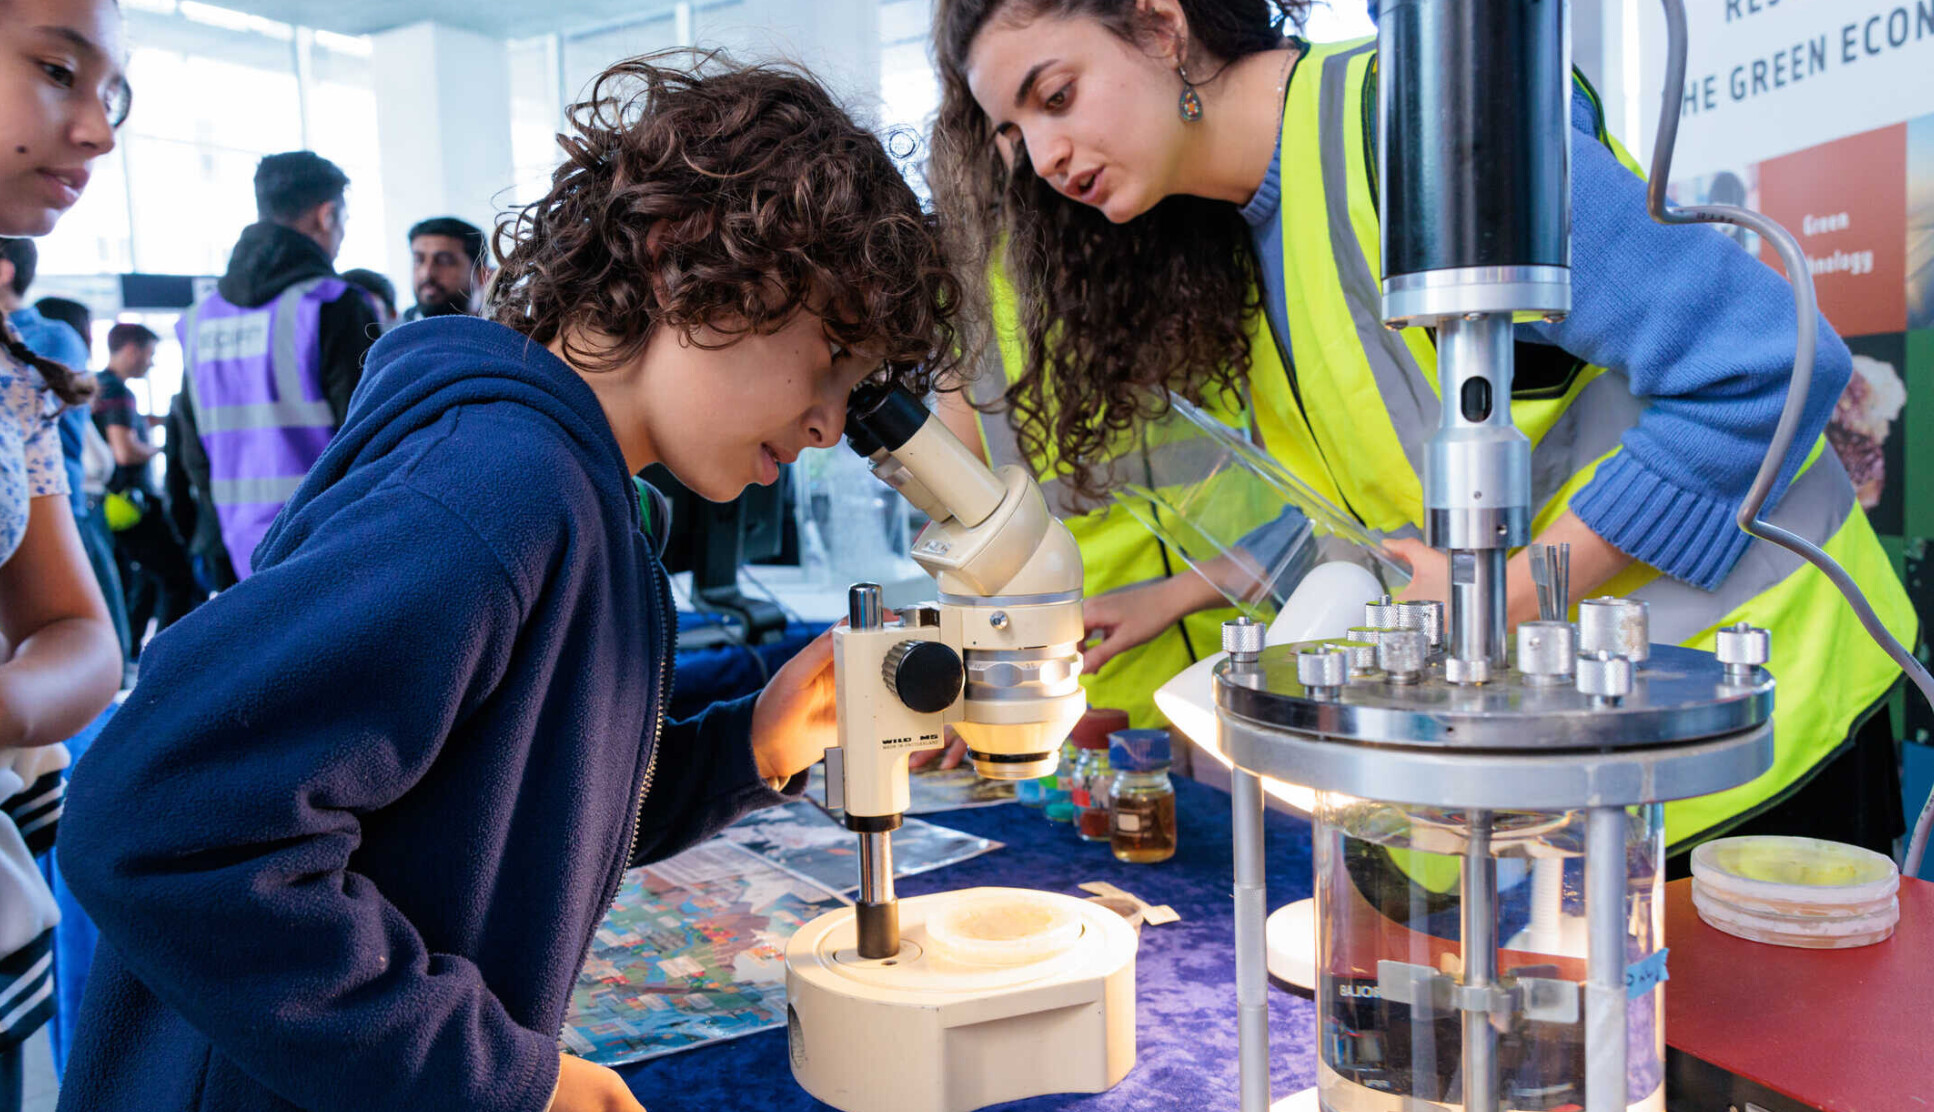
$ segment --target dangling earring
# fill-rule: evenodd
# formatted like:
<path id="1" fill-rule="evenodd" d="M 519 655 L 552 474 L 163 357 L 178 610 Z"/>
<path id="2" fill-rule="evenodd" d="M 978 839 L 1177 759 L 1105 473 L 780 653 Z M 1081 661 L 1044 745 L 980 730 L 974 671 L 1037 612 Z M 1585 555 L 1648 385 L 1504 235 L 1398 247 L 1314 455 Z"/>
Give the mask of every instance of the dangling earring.
<path id="1" fill-rule="evenodd" d="M 1195 87 L 1187 76 L 1185 65 L 1178 65 L 1176 71 L 1184 84 L 1178 102 L 1178 110 L 1183 121 L 1192 123 L 1199 121 L 1203 114 L 1203 104 Z"/>

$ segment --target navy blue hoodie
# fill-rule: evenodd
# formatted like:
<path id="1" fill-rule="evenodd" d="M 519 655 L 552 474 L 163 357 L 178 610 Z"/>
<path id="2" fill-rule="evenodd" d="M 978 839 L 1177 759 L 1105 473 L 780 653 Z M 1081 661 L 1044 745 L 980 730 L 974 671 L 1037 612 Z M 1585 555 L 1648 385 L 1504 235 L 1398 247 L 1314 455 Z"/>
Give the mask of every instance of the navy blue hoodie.
<path id="1" fill-rule="evenodd" d="M 749 739 L 751 700 L 718 705 L 691 721 L 664 723 L 674 632 L 669 587 L 646 538 L 621 450 L 593 393 L 569 367 L 508 328 L 463 316 L 400 327 L 377 344 L 347 422 L 264 539 L 254 575 L 175 625 L 143 654 L 141 682 L 74 772 L 58 853 L 64 876 L 102 931 L 60 1107 L 91 1110 L 374 1109 L 542 1112 L 553 1093 L 567 994 L 625 867 L 684 849 L 750 810 L 785 800 L 758 777 Z"/>

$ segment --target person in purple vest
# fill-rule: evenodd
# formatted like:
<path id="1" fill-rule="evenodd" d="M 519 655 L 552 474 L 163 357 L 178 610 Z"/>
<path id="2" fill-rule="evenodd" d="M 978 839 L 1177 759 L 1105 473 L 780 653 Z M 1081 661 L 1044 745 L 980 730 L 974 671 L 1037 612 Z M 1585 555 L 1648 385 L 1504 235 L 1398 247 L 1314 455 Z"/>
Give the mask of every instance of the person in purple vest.
<path id="1" fill-rule="evenodd" d="M 254 552 L 253 575 L 198 609 L 148 646 L 137 686 L 74 770 L 60 866 L 101 934 L 59 1099 L 75 1112 L 365 1112 L 643 1112 L 621 1076 L 559 1049 L 559 1031 L 587 952 L 628 867 L 675 855 L 754 809 L 794 800 L 834 732 L 830 634 L 778 670 L 763 692 L 668 721 L 676 626 L 670 582 L 655 552 L 670 523 L 646 510 L 633 476 L 658 462 L 703 498 L 729 501 L 753 483 L 772 484 L 802 449 L 839 443 L 850 393 L 865 378 L 921 391 L 960 361 L 952 318 L 962 298 L 931 219 L 883 146 L 810 77 L 783 67 L 738 68 L 710 55 L 689 72 L 650 56 L 614 65 L 571 110 L 549 192 L 498 224 L 501 269 L 488 319 L 453 314 L 396 327 L 377 342 L 348 418 Z M 249 337 L 216 332 L 227 351 Z"/>
<path id="2" fill-rule="evenodd" d="M 250 575 L 253 555 L 271 523 L 345 418 L 369 349 L 381 328 L 363 290 L 342 280 L 333 270 L 347 218 L 347 176 L 330 161 L 306 150 L 263 157 L 254 178 L 259 220 L 243 231 L 215 293 L 196 304 L 178 325 L 185 365 L 181 422 L 198 444 L 185 446 L 184 459 L 203 511 L 218 521 L 222 551 L 200 551 L 219 590 Z"/>

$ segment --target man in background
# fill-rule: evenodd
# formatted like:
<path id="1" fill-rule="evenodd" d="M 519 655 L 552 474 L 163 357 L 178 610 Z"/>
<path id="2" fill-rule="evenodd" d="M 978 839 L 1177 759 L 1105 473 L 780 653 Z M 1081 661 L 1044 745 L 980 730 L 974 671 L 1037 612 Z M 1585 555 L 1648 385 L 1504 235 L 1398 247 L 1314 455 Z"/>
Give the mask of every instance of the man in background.
<path id="1" fill-rule="evenodd" d="M 186 369 L 179 422 L 184 431 L 183 458 L 203 513 L 218 523 L 225 558 L 208 559 L 218 590 L 250 575 L 253 552 L 281 508 L 342 423 L 362 373 L 363 359 L 379 332 L 377 315 L 364 291 L 340 278 L 333 269 L 345 229 L 347 176 L 330 161 L 306 150 L 264 157 L 254 177 L 259 221 L 243 230 L 215 292 L 188 311 L 179 327 Z"/>
<path id="2" fill-rule="evenodd" d="M 120 322 L 108 331 L 108 366 L 97 375 L 99 391 L 93 404 L 93 419 L 111 449 L 116 467 L 107 485 L 108 495 L 123 498 L 133 513 L 123 513 L 121 521 L 109 512 L 121 577 L 126 589 L 131 636 L 129 663 L 137 662 L 150 617 L 159 633 L 194 609 L 206 596 L 189 565 L 186 550 L 166 512 L 166 505 L 153 478 L 152 460 L 161 451 L 153 442 L 152 430 L 162 419 L 143 413 L 129 383 L 144 378 L 152 368 L 159 335 L 141 324 Z"/>
<path id="3" fill-rule="evenodd" d="M 444 315 L 476 315 L 480 309 L 482 293 L 490 277 L 484 233 L 472 224 L 454 217 L 438 217 L 419 222 L 409 232 L 412 266 L 412 280 L 418 303 L 404 315 L 406 321 Z"/>

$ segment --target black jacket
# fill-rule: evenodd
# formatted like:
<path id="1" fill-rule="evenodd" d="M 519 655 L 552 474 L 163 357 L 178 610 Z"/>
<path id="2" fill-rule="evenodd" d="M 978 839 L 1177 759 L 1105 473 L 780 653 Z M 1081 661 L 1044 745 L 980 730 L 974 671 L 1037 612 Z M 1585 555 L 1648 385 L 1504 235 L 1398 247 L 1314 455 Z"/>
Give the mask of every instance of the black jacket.
<path id="1" fill-rule="evenodd" d="M 296 282 L 335 275 L 333 264 L 319 245 L 303 234 L 273 223 L 261 222 L 246 227 L 232 252 L 228 268 L 216 287 L 224 299 L 238 306 L 252 308 L 267 304 Z M 340 428 L 348 411 L 350 399 L 362 377 L 364 358 L 380 332 L 379 322 L 360 289 L 351 285 L 339 298 L 321 307 L 319 319 L 320 373 L 324 395 L 330 407 L 336 427 Z M 184 395 L 180 408 L 183 464 L 195 492 L 200 517 L 211 524 L 215 519 L 208 460 L 201 446 L 193 407 Z M 207 560 L 220 589 L 235 584 L 232 564 L 216 529 L 199 529 L 192 547 Z"/>

